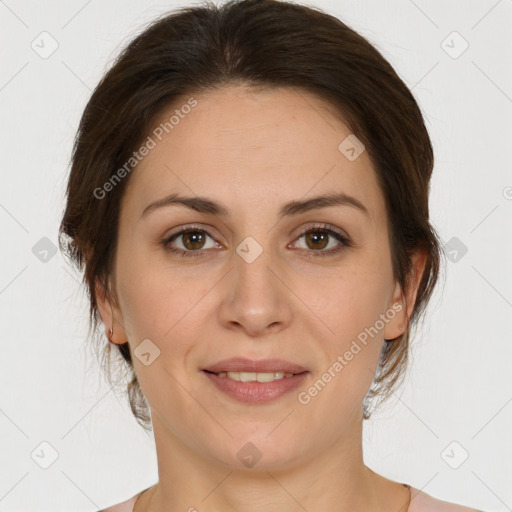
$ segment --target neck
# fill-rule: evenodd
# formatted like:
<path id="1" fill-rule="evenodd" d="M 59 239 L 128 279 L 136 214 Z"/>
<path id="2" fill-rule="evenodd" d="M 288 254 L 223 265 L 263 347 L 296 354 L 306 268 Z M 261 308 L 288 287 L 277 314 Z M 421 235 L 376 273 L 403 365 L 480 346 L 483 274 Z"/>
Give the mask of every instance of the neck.
<path id="1" fill-rule="evenodd" d="M 158 458 L 159 482 L 140 497 L 133 511 L 161 512 L 179 510 L 197 511 L 207 509 L 213 512 L 235 511 L 240 512 L 279 512 L 284 509 L 298 512 L 324 510 L 340 512 L 380 512 L 388 510 L 395 512 L 407 512 L 410 497 L 408 489 L 401 484 L 385 479 L 364 465 L 362 451 L 362 416 L 355 414 L 345 431 L 341 433 L 335 444 L 327 446 L 313 457 L 301 459 L 289 464 L 257 470 L 259 463 L 250 469 L 236 469 L 206 457 L 201 449 L 192 449 L 166 428 L 157 415 L 152 415 Z"/>

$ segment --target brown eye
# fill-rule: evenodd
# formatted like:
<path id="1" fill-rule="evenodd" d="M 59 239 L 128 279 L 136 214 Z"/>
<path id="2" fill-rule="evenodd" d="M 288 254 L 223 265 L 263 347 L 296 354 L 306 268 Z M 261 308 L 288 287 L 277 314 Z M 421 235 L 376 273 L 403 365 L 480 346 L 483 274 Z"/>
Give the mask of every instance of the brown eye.
<path id="1" fill-rule="evenodd" d="M 327 228 L 327 225 L 323 225 L 318 227 L 314 227 L 302 233 L 302 234 L 297 240 L 304 238 L 304 243 L 305 247 L 297 247 L 306 251 L 306 256 L 324 256 L 335 255 L 346 248 L 351 246 L 350 241 L 347 237 L 331 229 Z"/>
<path id="2" fill-rule="evenodd" d="M 325 248 L 328 244 L 328 239 L 329 241 L 330 236 L 324 232 L 318 231 L 314 231 L 304 234 L 306 243 L 310 249 L 317 250 L 321 250 Z"/>
<path id="3" fill-rule="evenodd" d="M 206 231 L 202 229 L 189 227 L 174 234 L 162 241 L 162 245 L 166 251 L 184 256 L 203 256 L 205 251 L 203 249 L 215 248 L 217 245 L 212 236 Z M 210 246 L 206 246 L 208 237 L 211 239 Z"/>
<path id="4" fill-rule="evenodd" d="M 191 250 L 195 250 L 202 249 L 205 242 L 205 237 L 204 232 L 198 231 L 186 231 L 188 232 L 181 233 L 183 244 L 186 249 Z"/>

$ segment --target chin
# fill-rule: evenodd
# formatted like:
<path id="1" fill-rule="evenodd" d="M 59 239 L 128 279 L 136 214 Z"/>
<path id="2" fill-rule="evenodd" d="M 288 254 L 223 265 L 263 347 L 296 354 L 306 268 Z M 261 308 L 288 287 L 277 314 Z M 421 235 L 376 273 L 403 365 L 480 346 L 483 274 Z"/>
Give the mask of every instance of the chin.
<path id="1" fill-rule="evenodd" d="M 208 447 L 213 459 L 224 465 L 237 470 L 246 470 L 254 472 L 265 471 L 284 470 L 291 467 L 298 462 L 298 456 L 303 454 L 304 446 L 298 444 L 289 436 L 269 433 L 277 426 L 273 424 L 269 429 L 267 425 L 259 431 L 259 435 L 240 435 L 228 440 L 221 453 L 218 452 L 219 445 Z"/>

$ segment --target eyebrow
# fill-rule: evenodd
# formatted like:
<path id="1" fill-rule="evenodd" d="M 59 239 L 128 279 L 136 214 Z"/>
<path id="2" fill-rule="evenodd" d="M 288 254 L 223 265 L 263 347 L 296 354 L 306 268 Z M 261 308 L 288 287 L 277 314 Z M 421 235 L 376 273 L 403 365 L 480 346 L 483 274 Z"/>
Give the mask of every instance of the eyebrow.
<path id="1" fill-rule="evenodd" d="M 317 196 L 301 201 L 294 200 L 284 204 L 279 211 L 279 218 L 301 214 L 316 209 L 335 206 L 346 206 L 354 208 L 368 216 L 370 211 L 357 198 L 343 193 L 330 194 Z M 194 197 L 188 197 L 177 194 L 171 194 L 161 199 L 151 203 L 142 211 L 141 218 L 152 212 L 163 207 L 174 205 L 182 205 L 200 213 L 225 217 L 229 217 L 231 212 L 222 204 L 205 197 L 198 196 Z"/>

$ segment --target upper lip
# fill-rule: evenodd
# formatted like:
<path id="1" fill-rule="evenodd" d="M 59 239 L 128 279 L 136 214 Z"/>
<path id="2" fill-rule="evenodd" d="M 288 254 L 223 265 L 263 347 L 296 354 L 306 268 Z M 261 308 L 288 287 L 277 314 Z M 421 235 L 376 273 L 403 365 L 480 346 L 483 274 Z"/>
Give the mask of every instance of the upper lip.
<path id="1" fill-rule="evenodd" d="M 297 374 L 307 371 L 305 368 L 297 364 L 281 359 L 273 359 L 253 360 L 241 357 L 237 357 L 219 361 L 204 368 L 204 370 L 215 373 L 223 372 L 246 372 L 257 373 L 276 372 L 281 371 L 287 373 L 292 373 Z"/>

